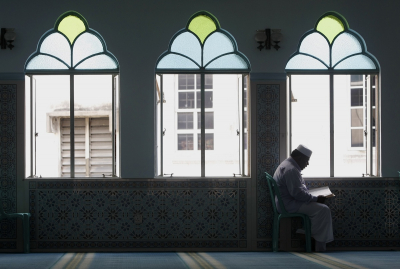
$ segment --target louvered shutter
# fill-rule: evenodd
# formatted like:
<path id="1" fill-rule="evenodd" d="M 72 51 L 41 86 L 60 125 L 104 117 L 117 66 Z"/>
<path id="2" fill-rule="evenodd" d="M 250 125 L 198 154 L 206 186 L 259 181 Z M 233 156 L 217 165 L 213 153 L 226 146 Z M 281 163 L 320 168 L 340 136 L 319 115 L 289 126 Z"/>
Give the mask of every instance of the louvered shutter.
<path id="1" fill-rule="evenodd" d="M 104 117 L 100 118 L 75 118 L 75 177 L 103 177 L 103 174 L 110 177 L 112 173 L 112 140 L 111 133 L 109 129 L 109 121 L 108 117 Z M 61 118 L 60 122 L 61 126 L 60 138 L 61 144 L 61 177 L 70 177 L 70 118 Z"/>

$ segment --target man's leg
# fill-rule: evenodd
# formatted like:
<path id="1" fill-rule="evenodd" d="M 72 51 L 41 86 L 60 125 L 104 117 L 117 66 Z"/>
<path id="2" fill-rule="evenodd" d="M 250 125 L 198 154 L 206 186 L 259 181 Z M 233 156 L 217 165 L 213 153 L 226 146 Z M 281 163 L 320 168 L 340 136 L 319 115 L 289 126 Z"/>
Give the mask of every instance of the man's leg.
<path id="1" fill-rule="evenodd" d="M 310 202 L 312 203 L 302 205 L 297 212 L 308 215 L 311 221 L 311 233 L 316 241 L 315 251 L 326 251 L 326 243 L 330 242 L 334 240 L 333 234 L 331 212 L 329 207 L 324 204 L 314 202 Z"/>

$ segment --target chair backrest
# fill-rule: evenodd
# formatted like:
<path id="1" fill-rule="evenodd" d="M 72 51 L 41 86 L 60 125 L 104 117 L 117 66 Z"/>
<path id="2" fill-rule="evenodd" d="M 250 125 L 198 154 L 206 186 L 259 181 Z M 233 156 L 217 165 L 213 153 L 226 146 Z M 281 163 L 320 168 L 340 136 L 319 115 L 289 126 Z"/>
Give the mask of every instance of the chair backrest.
<path id="1" fill-rule="evenodd" d="M 273 205 L 273 209 L 276 214 L 279 214 L 279 212 L 278 212 L 275 200 L 275 196 L 276 196 L 279 204 L 280 212 L 282 214 L 287 214 L 287 212 L 285 208 L 282 200 L 280 191 L 278 186 L 276 182 L 271 175 L 270 175 L 266 172 L 265 172 L 268 185 L 270 192 L 271 197 L 271 201 Z"/>

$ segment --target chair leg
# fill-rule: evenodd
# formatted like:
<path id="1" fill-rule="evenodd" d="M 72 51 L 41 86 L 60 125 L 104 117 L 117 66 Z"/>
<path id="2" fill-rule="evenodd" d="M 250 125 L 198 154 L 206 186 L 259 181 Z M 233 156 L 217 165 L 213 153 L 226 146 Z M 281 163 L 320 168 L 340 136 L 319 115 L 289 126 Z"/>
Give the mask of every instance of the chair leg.
<path id="1" fill-rule="evenodd" d="M 26 213 L 23 217 L 23 247 L 24 253 L 29 253 L 30 251 L 30 239 L 29 222 L 29 217 Z"/>
<path id="2" fill-rule="evenodd" d="M 309 219 L 307 218 L 306 218 L 302 221 L 304 221 L 305 230 L 306 244 L 306 252 L 312 252 L 311 247 L 311 224 Z"/>
<path id="3" fill-rule="evenodd" d="M 277 216 L 274 217 L 273 234 L 273 252 L 278 252 L 279 236 L 279 225 L 280 221 Z"/>

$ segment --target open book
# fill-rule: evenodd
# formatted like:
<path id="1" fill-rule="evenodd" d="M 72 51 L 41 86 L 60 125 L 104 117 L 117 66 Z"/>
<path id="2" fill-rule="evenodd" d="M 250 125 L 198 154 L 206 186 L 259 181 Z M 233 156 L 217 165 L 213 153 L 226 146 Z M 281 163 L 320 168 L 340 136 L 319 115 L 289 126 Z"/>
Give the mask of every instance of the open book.
<path id="1" fill-rule="evenodd" d="M 330 191 L 330 190 L 328 186 L 323 186 L 325 187 L 316 188 L 308 190 L 310 191 L 308 192 L 314 196 L 318 196 L 321 195 L 326 197 L 327 198 L 336 196 Z"/>

